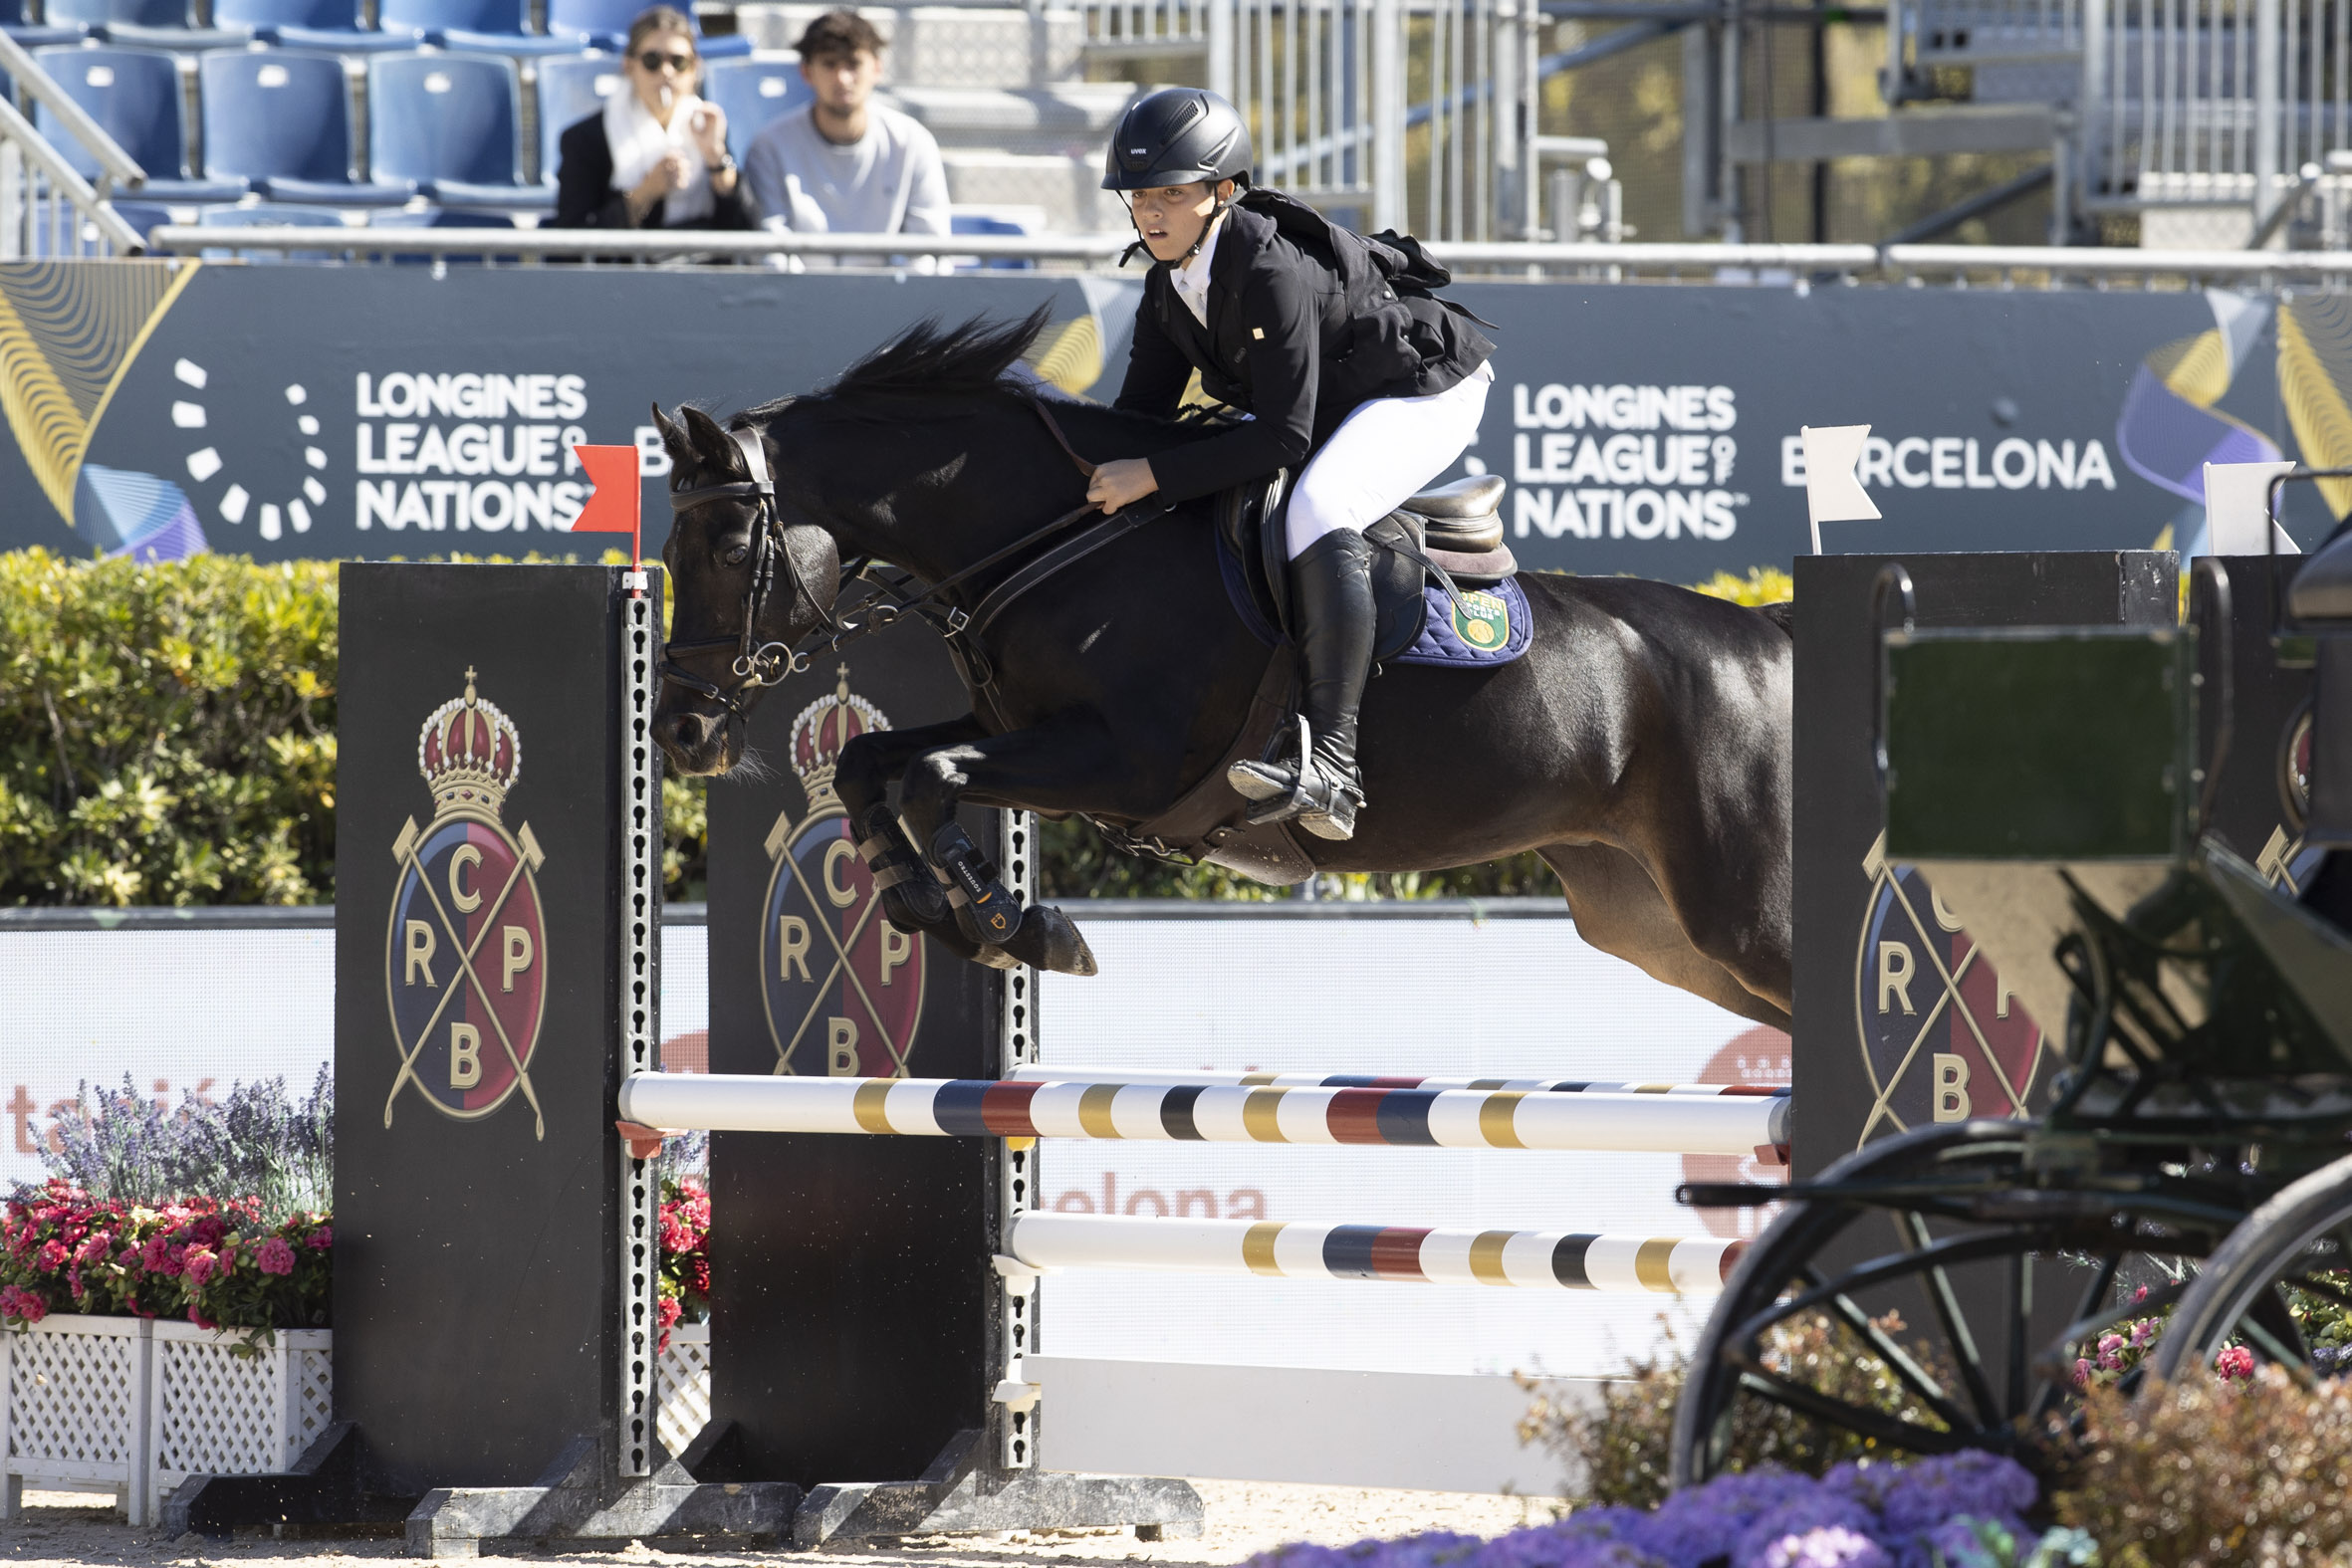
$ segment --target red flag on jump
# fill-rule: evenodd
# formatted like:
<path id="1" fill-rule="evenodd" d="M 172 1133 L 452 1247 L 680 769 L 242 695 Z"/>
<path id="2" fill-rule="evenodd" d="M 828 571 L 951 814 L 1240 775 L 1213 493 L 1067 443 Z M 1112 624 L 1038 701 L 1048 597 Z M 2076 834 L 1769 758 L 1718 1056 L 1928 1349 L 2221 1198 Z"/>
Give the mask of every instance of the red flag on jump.
<path id="1" fill-rule="evenodd" d="M 578 445 L 573 447 L 593 491 L 571 526 L 570 532 L 624 532 L 632 535 L 632 562 L 641 559 L 639 449 L 634 445 Z"/>

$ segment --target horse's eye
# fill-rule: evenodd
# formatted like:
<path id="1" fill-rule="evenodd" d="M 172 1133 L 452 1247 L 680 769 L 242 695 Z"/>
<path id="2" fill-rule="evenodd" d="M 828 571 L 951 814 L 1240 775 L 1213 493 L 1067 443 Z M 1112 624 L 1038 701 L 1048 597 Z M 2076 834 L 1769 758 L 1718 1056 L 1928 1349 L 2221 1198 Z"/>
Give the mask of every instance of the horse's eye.
<path id="1" fill-rule="evenodd" d="M 726 564 L 733 566 L 740 565 L 747 560 L 749 553 L 749 544 L 735 546 L 727 552 L 724 558 Z"/>

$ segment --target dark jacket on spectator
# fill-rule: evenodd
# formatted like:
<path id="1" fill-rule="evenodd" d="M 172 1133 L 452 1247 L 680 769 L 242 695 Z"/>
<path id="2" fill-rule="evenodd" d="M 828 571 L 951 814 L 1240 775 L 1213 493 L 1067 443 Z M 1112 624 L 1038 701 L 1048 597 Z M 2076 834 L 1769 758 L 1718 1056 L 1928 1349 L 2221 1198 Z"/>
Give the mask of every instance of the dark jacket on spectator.
<path id="1" fill-rule="evenodd" d="M 662 229 L 665 201 L 655 201 L 640 225 L 631 225 L 625 193 L 611 189 L 613 163 L 600 110 L 566 128 L 560 139 L 557 207 L 554 228 Z M 705 221 L 680 228 L 751 230 L 759 227 L 757 214 L 747 198 L 746 183 L 739 175 L 733 191 L 723 197 L 713 191 L 714 210 Z"/>

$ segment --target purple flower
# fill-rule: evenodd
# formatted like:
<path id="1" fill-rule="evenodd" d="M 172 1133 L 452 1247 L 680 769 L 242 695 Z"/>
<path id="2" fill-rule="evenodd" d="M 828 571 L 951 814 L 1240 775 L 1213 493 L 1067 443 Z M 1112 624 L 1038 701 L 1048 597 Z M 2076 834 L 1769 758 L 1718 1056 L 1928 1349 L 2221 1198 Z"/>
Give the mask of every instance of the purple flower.
<path id="1" fill-rule="evenodd" d="M 1804 1533 L 1786 1535 L 1771 1544 L 1758 1561 L 1760 1568 L 1890 1568 L 1890 1560 L 1882 1549 L 1865 1535 L 1845 1526 L 1818 1527 Z"/>
<path id="2" fill-rule="evenodd" d="M 1786 1568 L 1790 1562 L 1815 1563 L 1815 1557 L 1782 1557 L 1775 1563 L 1772 1554 L 1787 1542 L 1833 1531 L 1864 1539 L 1879 1523 L 1871 1509 L 1855 1497 L 1822 1488 L 1762 1515 L 1738 1536 L 1730 1554 L 1735 1568 Z M 1843 1558 L 1821 1558 L 1820 1562 L 1838 1562 Z M 1883 1552 L 1877 1562 L 1884 1564 Z"/>

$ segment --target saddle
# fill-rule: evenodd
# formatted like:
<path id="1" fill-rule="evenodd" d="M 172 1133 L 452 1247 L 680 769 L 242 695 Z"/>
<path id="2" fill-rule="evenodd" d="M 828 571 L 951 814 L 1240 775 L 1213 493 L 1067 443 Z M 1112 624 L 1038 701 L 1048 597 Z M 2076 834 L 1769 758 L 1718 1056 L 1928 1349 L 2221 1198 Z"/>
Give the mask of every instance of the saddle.
<path id="1" fill-rule="evenodd" d="M 1470 476 L 1416 496 L 1365 531 L 1366 540 L 1379 548 L 1372 572 L 1377 618 L 1374 663 L 1402 653 L 1420 635 L 1426 611 L 1425 585 L 1432 581 L 1447 589 L 1490 586 L 1517 573 L 1517 562 L 1505 542 L 1500 506 L 1507 487 L 1502 476 Z M 1234 488 L 1218 496 L 1215 515 L 1225 548 L 1242 566 L 1251 598 L 1264 622 L 1288 640 L 1295 637 L 1290 594 L 1286 526 L 1289 489 L 1287 472 L 1279 471 L 1268 480 Z"/>
<path id="2" fill-rule="evenodd" d="M 1490 586 L 1517 573 L 1517 563 L 1505 543 L 1499 507 L 1507 485 L 1500 476 L 1476 476 L 1426 492 L 1366 530 L 1366 538 L 1379 547 L 1372 574 L 1377 609 L 1374 666 L 1410 648 L 1422 632 L 1432 580 L 1447 591 Z M 1222 757 L 1171 807 L 1151 820 L 1128 826 L 1093 819 L 1106 838 L 1133 852 L 1214 863 L 1272 885 L 1295 884 L 1313 874 L 1314 863 L 1288 823 L 1250 824 L 1245 800 L 1225 782 L 1228 764 L 1244 756 L 1259 756 L 1294 707 L 1295 660 L 1279 647 L 1272 652 L 1242 729 Z M 1220 494 L 1214 511 L 1222 549 L 1240 565 L 1259 618 L 1282 639 L 1294 636 L 1285 524 L 1287 475 Z"/>

